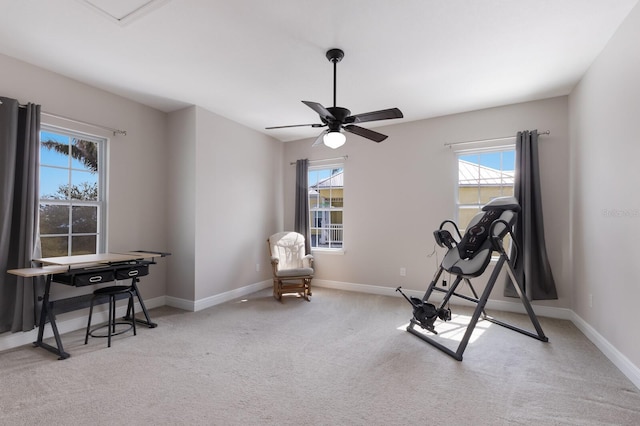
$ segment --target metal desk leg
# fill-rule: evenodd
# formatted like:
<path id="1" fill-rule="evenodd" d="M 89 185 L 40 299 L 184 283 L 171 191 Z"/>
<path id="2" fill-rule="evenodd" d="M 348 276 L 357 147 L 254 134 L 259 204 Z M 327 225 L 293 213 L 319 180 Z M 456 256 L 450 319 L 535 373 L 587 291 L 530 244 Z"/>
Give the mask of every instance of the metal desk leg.
<path id="1" fill-rule="evenodd" d="M 59 356 L 59 361 L 70 357 L 70 354 L 64 351 L 62 341 L 57 326 L 55 316 L 52 311 L 52 307 L 49 298 L 51 282 L 51 275 L 47 275 L 45 289 L 39 324 L 38 336 L 36 341 L 32 344 L 37 347 L 41 347 Z M 52 328 L 57 347 L 52 346 L 43 342 L 44 330 L 47 318 L 48 318 Z"/>
<path id="2" fill-rule="evenodd" d="M 157 323 L 152 322 L 143 300 L 140 294 L 137 284 L 139 282 L 139 278 L 134 277 L 132 280 L 132 287 L 134 290 L 140 304 L 143 313 L 145 317 L 145 320 L 135 318 L 135 322 L 148 326 L 149 328 L 153 328 L 157 327 Z M 123 318 L 126 320 L 131 321 L 132 317 L 131 312 L 131 306 L 128 306 L 126 316 Z"/>

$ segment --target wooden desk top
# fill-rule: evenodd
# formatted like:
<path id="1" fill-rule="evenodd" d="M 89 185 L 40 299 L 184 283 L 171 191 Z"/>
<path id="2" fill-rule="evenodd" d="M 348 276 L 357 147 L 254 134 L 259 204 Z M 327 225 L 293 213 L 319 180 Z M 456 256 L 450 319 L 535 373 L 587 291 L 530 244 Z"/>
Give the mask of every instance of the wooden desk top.
<path id="1" fill-rule="evenodd" d="M 130 260 L 134 260 L 136 257 L 115 253 L 101 253 L 99 254 L 79 255 L 54 257 L 34 259 L 32 261 L 46 265 L 59 265 L 70 266 L 84 264 L 89 264 L 110 263 Z"/>
<path id="2" fill-rule="evenodd" d="M 33 259 L 33 262 L 37 262 L 46 265 L 61 265 L 70 266 L 84 264 L 91 264 L 112 263 L 133 260 L 143 259 L 161 256 L 157 253 L 137 252 L 123 252 L 121 253 L 104 253 L 84 255 L 79 255 L 55 257 Z"/>
<path id="3" fill-rule="evenodd" d="M 72 266 L 78 266 L 82 265 L 86 266 L 128 261 L 134 260 L 147 259 L 162 256 L 158 253 L 138 252 L 124 252 L 122 253 L 105 253 L 85 255 L 65 256 L 33 259 L 33 262 L 42 263 L 43 267 L 15 269 L 7 270 L 8 273 L 24 277 L 30 277 L 46 275 L 65 272 Z"/>
<path id="4" fill-rule="evenodd" d="M 46 266 L 38 268 L 28 268 L 16 269 L 8 270 L 7 273 L 23 277 L 30 277 L 41 276 L 58 273 L 62 273 L 68 271 L 68 266 L 62 266 L 58 265 L 56 266 Z"/>

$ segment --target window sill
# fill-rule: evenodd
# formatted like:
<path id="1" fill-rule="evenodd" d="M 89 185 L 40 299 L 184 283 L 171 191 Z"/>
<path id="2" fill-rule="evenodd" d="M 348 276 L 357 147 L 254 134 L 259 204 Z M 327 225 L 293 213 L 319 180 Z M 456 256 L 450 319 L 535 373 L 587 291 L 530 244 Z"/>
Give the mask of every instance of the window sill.
<path id="1" fill-rule="evenodd" d="M 331 249 L 313 248 L 311 251 L 313 255 L 319 254 L 326 255 L 324 254 L 331 255 L 344 255 L 346 250 L 342 249 Z"/>

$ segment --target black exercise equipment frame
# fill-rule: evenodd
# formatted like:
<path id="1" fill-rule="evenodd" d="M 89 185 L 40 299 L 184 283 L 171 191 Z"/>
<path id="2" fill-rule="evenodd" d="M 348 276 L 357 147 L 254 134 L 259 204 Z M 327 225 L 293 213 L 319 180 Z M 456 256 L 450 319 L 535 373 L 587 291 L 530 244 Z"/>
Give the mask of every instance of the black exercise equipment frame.
<path id="1" fill-rule="evenodd" d="M 506 226 L 512 242 L 516 249 L 514 253 L 518 253 L 518 248 L 513 234 L 508 223 L 502 220 L 497 220 L 491 226 L 491 238 L 493 250 L 499 253 L 499 257 L 487 284 L 481 296 L 478 296 L 469 279 L 459 274 L 448 290 L 436 286 L 440 277 L 445 270 L 441 264 L 421 301 L 425 304 L 434 291 L 446 293 L 439 307 L 441 310 L 445 307 L 453 296 L 475 303 L 476 307 L 463 337 L 455 351 L 421 332 L 415 329 L 416 325 L 425 330 L 434 332 L 423 327 L 419 322 L 412 318 L 406 330 L 457 360 L 462 361 L 464 352 L 468 344 L 474 329 L 480 318 L 544 342 L 549 342 L 545 335 L 530 302 L 526 296 L 513 268 L 512 263 L 505 251 L 502 244 L 502 238 L 497 236 L 493 235 L 493 229 L 496 224 L 500 223 Z M 496 319 L 486 314 L 485 307 L 502 268 L 506 264 L 507 272 L 513 283 L 516 291 L 537 333 L 531 332 L 511 324 Z M 474 297 L 461 294 L 455 291 L 462 280 L 468 285 Z"/>

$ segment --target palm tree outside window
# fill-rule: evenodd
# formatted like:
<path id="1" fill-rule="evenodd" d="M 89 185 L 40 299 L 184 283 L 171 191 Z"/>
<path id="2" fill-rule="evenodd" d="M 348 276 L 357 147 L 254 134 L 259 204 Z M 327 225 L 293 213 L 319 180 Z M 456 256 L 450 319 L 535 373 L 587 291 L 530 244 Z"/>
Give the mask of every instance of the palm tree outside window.
<path id="1" fill-rule="evenodd" d="M 40 134 L 39 231 L 43 257 L 91 254 L 103 252 L 105 248 L 105 223 L 104 164 L 106 139 L 43 125 Z"/>

